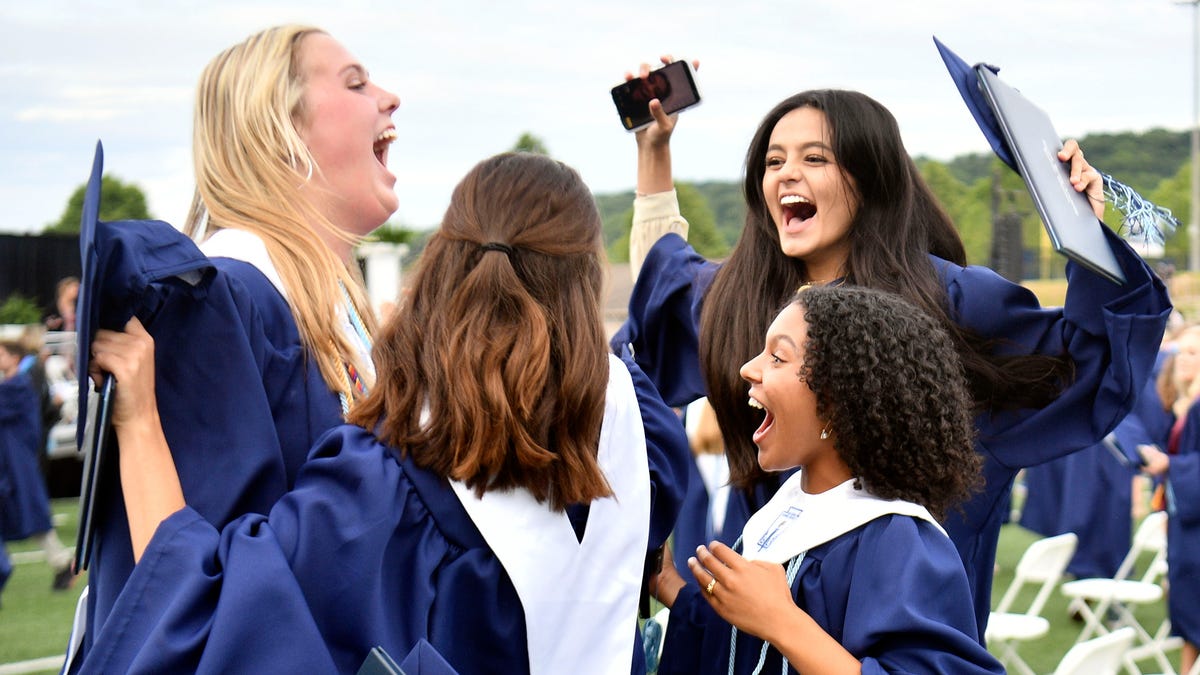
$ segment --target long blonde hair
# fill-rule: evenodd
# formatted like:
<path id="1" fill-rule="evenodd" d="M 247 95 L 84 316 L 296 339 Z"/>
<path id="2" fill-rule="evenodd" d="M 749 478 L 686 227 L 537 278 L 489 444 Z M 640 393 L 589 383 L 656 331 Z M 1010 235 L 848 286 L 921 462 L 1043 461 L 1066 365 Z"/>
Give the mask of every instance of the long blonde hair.
<path id="1" fill-rule="evenodd" d="M 305 83 L 299 67 L 300 45 L 306 36 L 325 32 L 311 26 L 289 25 L 266 29 L 223 51 L 204 69 L 197 88 L 193 137 L 196 191 L 185 229 L 189 236 L 200 239 L 224 227 L 245 230 L 261 238 L 287 292 L 288 302 L 303 342 L 331 390 L 341 392 L 351 401 L 360 395 L 348 382 L 345 367 L 351 363 L 364 378 L 371 372 L 341 328 L 342 286 L 368 331 L 373 334 L 377 324 L 364 291 L 361 271 L 339 258 L 322 239 L 323 232 L 354 244 L 359 239 L 325 217 L 306 195 L 307 179 L 320 170 L 295 126 L 305 113 L 302 102 Z"/>

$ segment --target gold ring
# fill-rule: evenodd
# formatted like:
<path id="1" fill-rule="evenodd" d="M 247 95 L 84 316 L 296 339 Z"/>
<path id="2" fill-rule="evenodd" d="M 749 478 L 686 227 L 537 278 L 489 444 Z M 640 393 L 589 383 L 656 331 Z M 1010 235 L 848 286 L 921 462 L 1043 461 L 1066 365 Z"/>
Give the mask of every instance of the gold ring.
<path id="1" fill-rule="evenodd" d="M 715 588 L 717 581 L 714 576 L 704 589 L 710 595 L 714 595 Z"/>

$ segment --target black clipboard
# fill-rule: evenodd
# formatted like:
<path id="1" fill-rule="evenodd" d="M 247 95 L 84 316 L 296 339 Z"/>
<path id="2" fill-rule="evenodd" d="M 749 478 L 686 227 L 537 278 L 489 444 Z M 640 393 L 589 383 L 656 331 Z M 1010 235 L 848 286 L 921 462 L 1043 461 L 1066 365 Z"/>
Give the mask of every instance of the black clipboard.
<path id="1" fill-rule="evenodd" d="M 90 560 L 96 525 L 96 507 L 99 502 L 97 497 L 107 479 L 105 473 L 111 457 L 116 451 L 117 440 L 112 425 L 113 400 L 116 383 L 112 375 L 106 374 L 98 391 L 88 399 L 86 421 L 82 439 L 83 466 L 80 499 L 80 519 L 75 550 L 74 569 L 78 573 L 87 569 Z"/>
<path id="2" fill-rule="evenodd" d="M 1069 180 L 1069 166 L 1056 157 L 1063 144 L 1047 114 L 1022 95 L 1019 91 L 1005 83 L 987 66 L 978 64 L 974 69 L 982 92 L 994 114 L 1055 250 L 1084 267 L 1120 285 L 1126 283 L 1126 278 L 1110 246 L 1085 194 L 1076 192 Z"/>

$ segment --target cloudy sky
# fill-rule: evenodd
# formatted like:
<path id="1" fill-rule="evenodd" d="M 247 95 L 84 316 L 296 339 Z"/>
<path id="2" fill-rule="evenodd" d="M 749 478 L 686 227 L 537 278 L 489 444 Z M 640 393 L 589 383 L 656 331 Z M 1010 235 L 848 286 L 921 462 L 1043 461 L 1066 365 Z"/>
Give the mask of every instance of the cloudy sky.
<path id="1" fill-rule="evenodd" d="M 700 59 L 703 105 L 685 113 L 675 140 L 677 177 L 690 180 L 737 180 L 745 147 L 760 117 L 777 101 L 801 89 L 829 86 L 862 90 L 888 106 L 898 119 L 910 153 L 943 159 L 988 148 L 943 67 L 930 36 L 936 35 L 969 62 L 986 61 L 1001 67 L 1001 76 L 1047 110 L 1063 136 L 1164 127 L 1180 131 L 1193 125 L 1195 7 L 1172 0 L 695 0 L 687 3 L 645 0 L 481 0 L 397 2 L 279 0 L 49 1 L 0 4 L 0 232 L 32 232 L 59 218 L 70 193 L 87 178 L 95 142 L 104 141 L 108 173 L 144 188 L 154 216 L 181 225 L 191 196 L 190 124 L 194 85 L 201 70 L 216 53 L 261 27 L 300 21 L 325 28 L 368 67 L 374 79 L 403 99 L 395 118 L 400 136 L 389 157 L 401 205 L 393 221 L 418 228 L 437 224 L 455 182 L 478 160 L 511 147 L 526 130 L 540 137 L 553 155 L 577 168 L 597 193 L 633 188 L 634 140 L 620 125 L 608 93 L 625 72 L 664 53 Z"/>

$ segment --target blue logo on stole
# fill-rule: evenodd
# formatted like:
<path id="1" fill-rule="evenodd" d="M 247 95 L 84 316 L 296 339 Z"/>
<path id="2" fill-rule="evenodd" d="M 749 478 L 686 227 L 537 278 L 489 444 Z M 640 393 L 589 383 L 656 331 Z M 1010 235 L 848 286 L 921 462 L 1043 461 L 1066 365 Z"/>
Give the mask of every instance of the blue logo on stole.
<path id="1" fill-rule="evenodd" d="M 784 511 L 780 513 L 757 542 L 758 550 L 760 552 L 771 546 L 785 528 L 797 519 L 802 514 L 802 509 L 794 506 L 790 506 Z"/>

